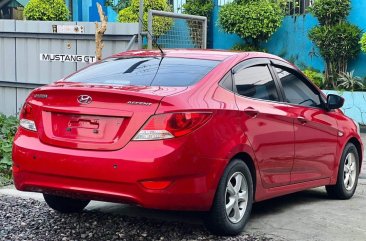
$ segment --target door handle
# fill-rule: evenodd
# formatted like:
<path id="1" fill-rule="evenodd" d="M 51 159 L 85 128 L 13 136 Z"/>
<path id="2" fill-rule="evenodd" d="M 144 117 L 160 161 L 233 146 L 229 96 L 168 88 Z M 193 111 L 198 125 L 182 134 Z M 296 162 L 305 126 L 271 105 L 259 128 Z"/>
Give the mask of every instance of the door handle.
<path id="1" fill-rule="evenodd" d="M 259 111 L 251 107 L 247 107 L 249 108 L 244 109 L 244 112 L 248 115 L 252 117 L 256 117 L 259 113 Z"/>
<path id="2" fill-rule="evenodd" d="M 307 119 L 301 116 L 297 117 L 297 119 L 301 124 L 305 124 L 309 121 Z"/>

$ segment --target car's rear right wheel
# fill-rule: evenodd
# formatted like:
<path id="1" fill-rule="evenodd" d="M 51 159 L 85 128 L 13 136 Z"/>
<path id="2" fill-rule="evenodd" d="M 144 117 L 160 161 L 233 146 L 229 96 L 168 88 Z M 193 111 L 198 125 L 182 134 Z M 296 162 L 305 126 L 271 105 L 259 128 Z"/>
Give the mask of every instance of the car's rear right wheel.
<path id="1" fill-rule="evenodd" d="M 45 200 L 48 205 L 48 206 L 57 211 L 63 213 L 71 213 L 80 212 L 89 204 L 90 200 L 84 200 L 76 199 L 65 197 L 58 196 L 47 194 L 43 194 Z"/>
<path id="2" fill-rule="evenodd" d="M 242 232 L 249 218 L 251 212 L 253 200 L 253 183 L 250 171 L 247 165 L 242 160 L 236 159 L 231 161 L 225 170 L 218 186 L 213 204 L 211 209 L 205 217 L 205 223 L 207 228 L 213 233 L 219 235 L 237 235 Z"/>

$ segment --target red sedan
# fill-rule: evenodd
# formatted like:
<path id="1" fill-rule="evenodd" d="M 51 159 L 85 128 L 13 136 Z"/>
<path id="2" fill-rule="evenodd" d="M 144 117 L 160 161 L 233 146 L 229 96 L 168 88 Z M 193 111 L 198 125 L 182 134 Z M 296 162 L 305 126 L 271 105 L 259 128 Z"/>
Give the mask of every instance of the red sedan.
<path id="1" fill-rule="evenodd" d="M 112 56 L 52 84 L 34 90 L 28 97 L 20 115 L 20 127 L 15 137 L 13 151 L 13 172 L 16 188 L 23 191 L 41 192 L 50 207 L 61 212 L 75 212 L 83 210 L 91 199 L 136 204 L 148 208 L 171 210 L 188 210 L 207 211 L 205 223 L 213 233 L 225 235 L 236 235 L 242 231 L 249 218 L 253 203 L 278 196 L 324 185 L 330 196 L 340 199 L 349 199 L 354 195 L 361 166 L 363 150 L 358 125 L 339 110 L 345 100 L 335 95 L 326 96 L 295 67 L 279 57 L 262 53 L 239 53 L 219 51 L 185 50 L 166 50 L 163 55 L 158 51 L 131 51 Z"/>

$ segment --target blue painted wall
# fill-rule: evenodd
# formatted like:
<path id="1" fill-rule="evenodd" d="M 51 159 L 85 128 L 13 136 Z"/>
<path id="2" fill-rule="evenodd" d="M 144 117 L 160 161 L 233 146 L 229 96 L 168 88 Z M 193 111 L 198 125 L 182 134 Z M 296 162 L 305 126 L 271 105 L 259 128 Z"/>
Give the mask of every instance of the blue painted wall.
<path id="1" fill-rule="evenodd" d="M 359 124 L 366 125 L 366 92 L 341 92 L 325 90 L 323 92 L 327 94 L 336 94 L 342 96 L 345 100 L 344 106 L 342 107 L 342 111 L 348 116 L 359 123 Z"/>
<path id="2" fill-rule="evenodd" d="M 365 33 L 366 31 L 366 1 L 364 0 L 352 0 L 352 10 L 348 19 L 352 23 L 358 25 Z M 355 74 L 364 77 L 366 76 L 366 54 L 364 53 L 363 53 L 359 55 L 357 59 L 353 60 L 350 64 L 349 68 L 350 70 L 354 69 L 355 70 Z"/>
<path id="3" fill-rule="evenodd" d="M 221 7 L 218 6 L 218 0 L 214 0 L 215 4 L 212 17 L 212 26 L 214 27 L 212 31 L 212 47 L 215 49 L 231 49 L 235 44 L 239 43 L 243 43 L 243 40 L 238 36 L 234 34 L 228 34 L 223 31 L 218 25 L 218 20 L 219 12 Z"/>
<path id="4" fill-rule="evenodd" d="M 117 13 L 110 7 L 106 7 L 104 6 L 105 0 L 73 0 L 73 21 L 86 21 L 91 22 L 100 21 L 100 20 L 97 9 L 96 3 L 99 2 L 102 6 L 105 13 L 108 18 L 109 23 L 110 22 L 115 22 L 117 19 Z M 114 1 L 117 2 L 117 0 Z"/>
<path id="5" fill-rule="evenodd" d="M 294 63 L 301 68 L 311 67 L 320 71 L 324 70 L 324 62 L 320 56 L 318 50 L 314 44 L 309 40 L 308 35 L 309 30 L 313 27 L 317 25 L 317 20 L 310 14 L 293 17 L 287 16 L 283 21 L 282 25 L 274 34 L 267 43 L 263 45 L 269 52 L 280 56 Z"/>
<path id="6" fill-rule="evenodd" d="M 308 31 L 313 27 L 318 24 L 317 20 L 309 14 L 295 17 L 289 16 L 285 17 L 282 25 L 266 44 L 262 44 L 269 52 L 280 56 L 298 65 L 300 68 L 311 67 L 320 71 L 324 71 L 324 63 L 317 49 L 309 39 L 308 36 Z M 236 35 L 224 33 L 217 24 L 218 15 L 220 8 L 218 5 L 218 0 L 215 0 L 215 6 L 213 14 L 213 21 L 215 22 L 213 32 L 213 48 L 220 49 L 230 49 L 237 43 L 243 43 L 243 41 Z M 351 23 L 355 24 L 365 31 L 366 31 L 366 0 L 352 0 L 352 9 L 348 19 Z M 355 70 L 355 75 L 366 77 L 366 54 L 362 53 L 350 63 L 349 70 Z"/>

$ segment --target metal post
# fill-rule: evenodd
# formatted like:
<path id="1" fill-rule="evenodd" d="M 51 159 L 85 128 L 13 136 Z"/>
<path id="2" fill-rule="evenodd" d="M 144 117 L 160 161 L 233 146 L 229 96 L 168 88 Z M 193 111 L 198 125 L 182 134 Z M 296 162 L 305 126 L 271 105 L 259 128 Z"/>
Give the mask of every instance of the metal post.
<path id="1" fill-rule="evenodd" d="M 143 11 L 144 3 L 143 1 L 145 0 L 140 0 L 139 3 L 139 23 L 138 30 L 139 34 L 138 39 L 138 48 L 141 49 L 143 48 L 143 37 L 142 33 L 143 29 L 143 21 L 142 23 L 143 17 Z"/>
<path id="2" fill-rule="evenodd" d="M 149 10 L 148 15 L 148 36 L 147 34 L 148 38 L 148 49 L 152 49 L 153 46 L 152 46 L 153 25 L 153 17 L 152 10 Z"/>
<path id="3" fill-rule="evenodd" d="M 129 42 L 127 46 L 125 51 L 129 51 L 132 47 L 136 39 L 136 35 L 133 35 L 133 36 Z"/>
<path id="4" fill-rule="evenodd" d="M 203 33 L 202 37 L 203 41 L 202 46 L 203 49 L 206 49 L 207 47 L 207 19 L 206 17 L 202 23 L 202 35 Z"/>

